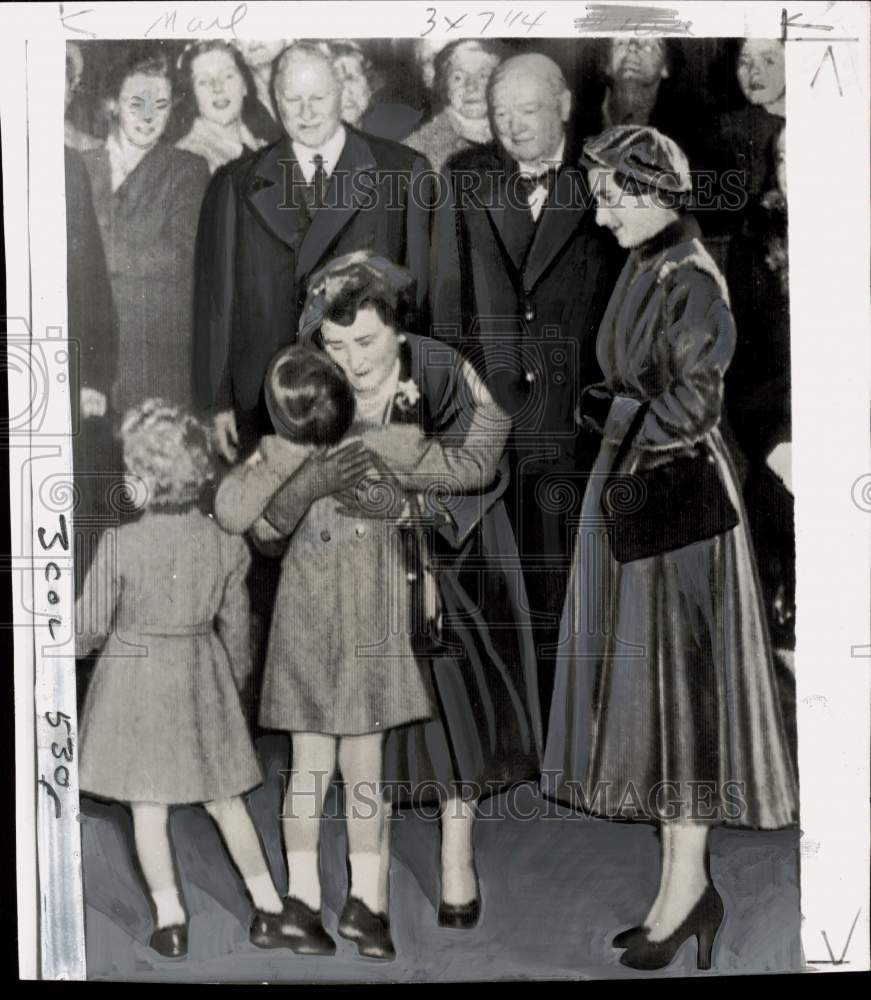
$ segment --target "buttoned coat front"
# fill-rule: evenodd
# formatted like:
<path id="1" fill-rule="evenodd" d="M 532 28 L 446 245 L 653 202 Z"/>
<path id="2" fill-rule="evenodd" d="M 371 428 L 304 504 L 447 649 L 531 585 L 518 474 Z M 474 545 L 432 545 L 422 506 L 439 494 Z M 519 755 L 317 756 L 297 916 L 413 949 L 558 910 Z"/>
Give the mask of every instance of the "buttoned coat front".
<path id="1" fill-rule="evenodd" d="M 254 411 L 260 403 L 263 380 L 269 361 L 280 348 L 295 341 L 309 276 L 329 258 L 355 251 L 372 250 L 408 268 L 416 277 L 419 303 L 426 299 L 430 232 L 428 162 L 401 144 L 373 137 L 346 126 L 346 142 L 325 191 L 323 207 L 316 210 L 310 224 L 297 203 L 295 183 L 301 176 L 288 137 L 217 170 L 204 200 L 197 233 L 194 362 L 194 388 L 198 404 L 205 409 Z"/>

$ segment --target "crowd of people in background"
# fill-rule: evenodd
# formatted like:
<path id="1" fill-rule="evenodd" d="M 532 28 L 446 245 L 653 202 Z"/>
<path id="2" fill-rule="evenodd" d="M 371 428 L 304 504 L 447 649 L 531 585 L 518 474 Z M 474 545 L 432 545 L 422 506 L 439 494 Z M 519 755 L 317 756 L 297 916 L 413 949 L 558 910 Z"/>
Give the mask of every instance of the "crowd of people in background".
<path id="1" fill-rule="evenodd" d="M 83 706 L 83 791 L 132 802 L 137 846 L 157 916 L 153 948 L 176 957 L 186 950 L 186 919 L 172 872 L 166 809 L 177 802 L 207 802 L 255 904 L 251 941 L 318 955 L 336 950 L 320 919 L 317 810 L 305 821 L 284 820 L 289 893 L 278 898 L 240 795 L 257 783 L 256 753 L 237 704 L 220 747 L 202 720 L 231 704 L 232 675 L 255 693 L 261 727 L 290 732 L 293 757 L 287 816 L 315 797 L 315 776 L 340 769 L 346 781 L 478 787 L 471 802 L 453 790 L 443 802 L 440 924 L 473 927 L 481 912 L 471 828 L 480 797 L 538 777 L 542 759 L 572 781 L 650 784 L 659 776 L 740 778 L 745 792 L 743 824 L 770 829 L 795 821 L 791 656 L 794 640 L 794 549 L 789 481 L 790 397 L 784 55 L 779 41 L 746 39 L 733 52 L 733 99 L 691 85 L 692 42 L 635 37 L 582 41 L 552 52 L 506 40 L 404 41 L 392 47 L 351 40 L 67 44 L 66 134 L 69 335 L 80 344 L 82 381 L 76 442 L 78 592 L 107 568 L 106 527 L 122 524 L 130 560 L 116 611 L 158 642 L 168 665 L 197 664 L 196 676 L 164 687 L 157 666 L 126 678 L 97 667 Z M 747 520 L 694 548 L 640 562 L 597 561 L 587 525 L 602 501 L 595 476 L 614 471 L 619 437 L 631 428 L 642 467 L 704 439 L 730 502 Z M 411 539 L 417 585 L 441 558 L 441 601 L 467 623 L 425 654 L 405 635 L 384 637 L 379 608 L 395 566 L 384 518 L 353 498 L 353 483 L 374 464 L 402 489 L 426 492 L 448 477 L 462 501 L 429 542 Z M 671 823 L 642 810 L 636 819 L 663 822 L 663 881 L 645 922 L 617 943 L 633 968 L 661 968 L 692 933 L 704 964 L 723 913 L 706 861 L 708 822 Z M 393 958 L 388 912 L 388 806 L 365 823 L 348 819 L 350 892 L 338 929 L 370 957 Z M 113 714 L 135 685 L 187 734 L 180 753 L 207 761 L 194 776 L 181 765 L 149 791 L 111 730 Z M 604 619 L 622 642 L 661 652 L 671 673 L 632 692 L 637 667 L 598 675 L 575 664 L 601 656 Z M 104 482 L 127 471 L 149 485 L 152 520 L 123 506 Z M 149 598 L 163 571 L 192 591 L 197 572 L 216 582 L 174 604 Z M 143 711 L 141 740 L 163 764 L 175 737 Z M 210 631 L 245 619 L 245 648 Z M 380 650 L 364 680 L 356 669 L 360 643 Z M 765 732 L 769 757 L 763 766 L 744 741 Z M 423 600 L 417 589 L 401 591 L 400 616 Z M 109 632 L 95 628 L 81 653 L 97 650 Z M 620 748 L 630 730 L 639 741 L 631 761 Z M 159 527 L 167 566 L 150 550 Z M 623 589 L 602 591 L 602 566 Z M 489 568 L 463 575 L 466 556 Z M 353 183 L 370 178 L 368 206 Z M 566 799 L 561 781 L 544 792 Z M 652 189 L 673 199 L 651 205 Z"/>

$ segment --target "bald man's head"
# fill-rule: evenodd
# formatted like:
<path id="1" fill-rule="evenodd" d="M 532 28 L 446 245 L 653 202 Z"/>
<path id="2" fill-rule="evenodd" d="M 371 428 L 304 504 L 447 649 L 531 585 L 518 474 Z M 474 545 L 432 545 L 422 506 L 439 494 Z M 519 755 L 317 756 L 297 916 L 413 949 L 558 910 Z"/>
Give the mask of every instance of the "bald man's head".
<path id="1" fill-rule="evenodd" d="M 489 83 L 489 107 L 495 134 L 501 144 L 514 159 L 526 163 L 534 163 L 553 159 L 565 134 L 565 126 L 571 111 L 571 95 L 559 66 L 550 58 L 538 53 L 529 53 L 508 58 L 496 69 Z"/>
<path id="2" fill-rule="evenodd" d="M 334 135 L 340 124 L 342 88 L 328 53 L 316 45 L 296 42 L 283 52 L 276 63 L 274 86 L 275 101 L 285 130 L 293 141 L 312 148 L 320 147 Z"/>

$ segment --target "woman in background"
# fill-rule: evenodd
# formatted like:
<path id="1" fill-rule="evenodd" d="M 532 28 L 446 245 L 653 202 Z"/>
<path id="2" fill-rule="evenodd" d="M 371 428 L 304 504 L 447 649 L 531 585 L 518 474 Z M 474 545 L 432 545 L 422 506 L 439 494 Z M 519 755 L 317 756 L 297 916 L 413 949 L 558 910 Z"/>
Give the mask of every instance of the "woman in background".
<path id="1" fill-rule="evenodd" d="M 402 142 L 418 125 L 422 116 L 420 112 L 406 105 L 395 103 L 373 102 L 373 98 L 380 88 L 380 81 L 372 62 L 359 44 L 351 40 L 331 40 L 324 43 L 332 61 L 334 69 L 342 85 L 342 117 L 345 122 L 369 134 Z"/>
<path id="2" fill-rule="evenodd" d="M 172 81 L 165 56 L 159 55 L 133 61 L 119 73 L 110 92 L 113 124 L 105 144 L 82 154 L 90 178 L 96 212 L 104 244 L 119 327 L 117 374 L 111 392 L 112 408 L 119 414 L 146 398 L 157 396 L 187 406 L 192 399 L 191 376 L 194 246 L 201 202 L 210 176 L 205 159 L 173 147 L 163 140 L 173 104 Z"/>
<path id="3" fill-rule="evenodd" d="M 80 47 L 74 42 L 66 42 L 66 75 L 65 100 L 64 143 L 66 147 L 82 151 L 95 148 L 100 145 L 100 140 L 75 126 L 66 116 L 69 112 L 70 106 L 80 86 L 84 70 L 84 60 Z"/>
<path id="4" fill-rule="evenodd" d="M 447 45 L 436 54 L 434 61 L 434 92 L 437 105 L 440 109 L 433 118 L 407 138 L 406 144 L 426 156 L 436 171 L 440 171 L 451 156 L 474 145 L 490 142 L 492 138 L 487 103 L 487 88 L 490 77 L 506 53 L 503 44 L 496 40 L 458 40 Z"/>
<path id="5" fill-rule="evenodd" d="M 182 87 L 192 95 L 196 110 L 196 116 L 187 134 L 176 143 L 176 148 L 201 156 L 206 160 L 212 173 L 224 164 L 240 157 L 244 152 L 258 149 L 266 144 L 264 139 L 256 137 L 246 123 L 246 111 L 256 99 L 255 88 L 250 72 L 236 49 L 226 42 L 212 40 L 192 43 L 185 47 L 179 62 Z"/>
<path id="6" fill-rule="evenodd" d="M 249 40 L 235 39 L 232 43 L 241 55 L 252 76 L 255 86 L 248 123 L 254 135 L 264 140 L 268 144 L 279 140 L 284 133 L 276 115 L 271 88 L 274 63 L 279 54 L 291 43 L 292 39 L 280 38 L 265 40 Z"/>
<path id="7" fill-rule="evenodd" d="M 738 82 L 747 102 L 743 108 L 726 114 L 721 119 L 707 159 L 722 172 L 735 171 L 740 175 L 740 190 L 747 198 L 737 210 L 720 212 L 713 224 L 719 230 L 732 233 L 739 232 L 744 221 L 745 209 L 756 205 L 766 189 L 766 181 L 769 175 L 769 155 L 777 135 L 784 126 L 785 114 L 785 72 L 783 43 L 776 39 L 747 39 L 741 44 L 736 69 Z"/>

